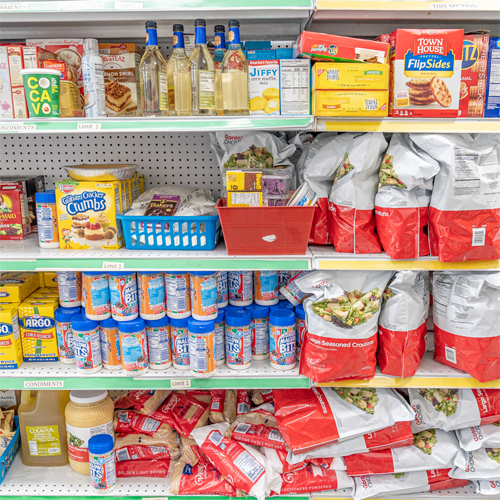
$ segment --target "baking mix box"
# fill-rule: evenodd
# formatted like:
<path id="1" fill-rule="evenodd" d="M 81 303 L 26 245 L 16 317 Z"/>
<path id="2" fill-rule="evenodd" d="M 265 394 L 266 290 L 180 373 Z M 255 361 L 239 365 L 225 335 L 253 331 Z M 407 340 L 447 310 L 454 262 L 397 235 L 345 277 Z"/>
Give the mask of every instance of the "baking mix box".
<path id="1" fill-rule="evenodd" d="M 485 118 L 500 118 L 500 37 L 491 37 L 489 43 L 489 47 L 487 73 L 486 104 L 484 115 Z"/>
<path id="2" fill-rule="evenodd" d="M 483 117 L 484 111 L 486 91 L 486 78 L 488 57 L 489 41 L 489 32 L 482 30 L 480 31 L 465 33 L 463 43 L 462 67 L 461 80 L 459 112 L 459 117 Z"/>
<path id="3" fill-rule="evenodd" d="M 279 69 L 280 61 L 276 60 L 248 60 L 248 78 L 250 115 L 280 115 L 280 78 Z"/>
<path id="4" fill-rule="evenodd" d="M 0 369 L 15 369 L 19 368 L 23 361 L 22 344 L 19 329 L 18 315 L 17 314 L 18 304 L 10 303 L 2 303 L 0 306 Z"/>
<path id="5" fill-rule="evenodd" d="M 391 44 L 390 63 L 391 67 L 390 84 L 390 98 L 389 115 L 400 117 L 430 117 L 453 118 L 458 116 L 460 93 L 463 45 L 464 31 L 459 29 L 441 30 L 397 29 L 391 35 Z"/>
<path id="6" fill-rule="evenodd" d="M 61 249 L 117 249 L 123 246 L 123 236 L 120 222 L 116 217 L 121 211 L 121 186 L 120 181 L 99 182 L 85 181 L 79 181 L 69 179 L 62 181 L 57 181 L 55 185 L 60 245 Z"/>
<path id="7" fill-rule="evenodd" d="M 3 118 L 12 119 L 13 117 L 13 109 L 12 100 L 10 79 L 8 62 L 7 51 L 7 47 L 0 45 L 0 118 L 5 119 Z"/>

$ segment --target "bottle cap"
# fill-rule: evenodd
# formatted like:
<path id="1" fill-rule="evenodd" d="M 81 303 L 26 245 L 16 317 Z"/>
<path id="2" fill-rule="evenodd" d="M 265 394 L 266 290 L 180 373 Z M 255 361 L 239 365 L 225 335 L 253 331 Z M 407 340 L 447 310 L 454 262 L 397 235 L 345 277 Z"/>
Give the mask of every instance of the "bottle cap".
<path id="1" fill-rule="evenodd" d="M 231 20 L 228 22 L 228 26 L 229 28 L 234 27 L 240 27 L 240 24 L 238 20 Z"/>
<path id="2" fill-rule="evenodd" d="M 240 311 L 228 311 L 225 316 L 225 324 L 232 326 L 245 326 L 251 324 L 251 315 L 250 311 L 244 309 Z"/>
<path id="3" fill-rule="evenodd" d="M 69 308 L 60 307 L 54 311 L 54 316 L 56 321 L 59 322 L 69 322 L 73 316 L 80 315 L 81 315 L 81 312 L 80 307 L 77 307 Z"/>
<path id="4" fill-rule="evenodd" d="M 224 309 L 226 312 L 236 310 L 243 310 L 246 308 L 243 306 L 236 306 L 229 304 Z"/>
<path id="5" fill-rule="evenodd" d="M 144 330 L 145 328 L 145 322 L 142 318 L 138 318 L 133 320 L 124 322 L 120 322 L 118 326 L 119 328 L 119 332 L 128 333 L 136 333 Z"/>
<path id="6" fill-rule="evenodd" d="M 108 273 L 104 271 L 83 271 L 83 274 L 86 275 L 105 275 Z"/>
<path id="7" fill-rule="evenodd" d="M 108 390 L 71 390 L 70 393 L 70 401 L 80 404 L 86 404 L 93 403 L 101 401 L 106 398 L 108 394 Z"/>
<path id="8" fill-rule="evenodd" d="M 198 276 L 211 275 L 215 275 L 217 271 L 191 271 L 190 274 L 193 275 Z"/>
<path id="9" fill-rule="evenodd" d="M 137 271 L 137 274 L 146 275 L 151 275 L 160 274 L 163 272 L 161 271 L 152 271 L 148 272 L 144 271 Z"/>
<path id="10" fill-rule="evenodd" d="M 302 304 L 300 304 L 295 307 L 295 311 L 296 317 L 300 318 L 305 320 L 305 316 L 306 317 L 304 308 Z"/>
<path id="11" fill-rule="evenodd" d="M 84 40 L 83 46 L 84 44 L 84 51 L 90 50 L 91 51 L 98 51 L 98 41 L 97 39 L 87 38 Z"/>
<path id="12" fill-rule="evenodd" d="M 188 322 L 188 331 L 191 333 L 210 333 L 214 331 L 215 325 L 213 320 L 207 321 L 199 321 L 189 317 Z"/>
<path id="13" fill-rule="evenodd" d="M 108 271 L 108 275 L 113 276 L 127 276 L 135 274 L 135 271 L 113 271 L 115 272 L 110 271 L 109 273 Z"/>
<path id="14" fill-rule="evenodd" d="M 271 307 L 271 311 L 274 310 L 283 310 L 283 309 L 287 310 L 294 311 L 294 305 L 288 301 L 282 301 L 277 304 L 270 306 Z"/>
<path id="15" fill-rule="evenodd" d="M 203 19 L 196 19 L 195 22 L 195 27 L 206 27 L 206 21 Z"/>
<path id="16" fill-rule="evenodd" d="M 249 311 L 251 315 L 252 318 L 265 318 L 269 316 L 270 308 L 267 306 L 262 306 L 257 304 L 253 304 L 249 306 L 246 306 L 245 309 Z"/>
<path id="17" fill-rule="evenodd" d="M 118 326 L 118 322 L 112 318 L 108 318 L 99 322 L 99 326 L 103 328 L 117 328 Z"/>
<path id="18" fill-rule="evenodd" d="M 145 321 L 146 327 L 154 328 L 157 327 L 165 326 L 169 325 L 169 319 L 167 316 L 163 317 L 164 318 L 153 320 L 147 320 Z"/>
<path id="19" fill-rule="evenodd" d="M 55 203 L 56 200 L 55 195 L 55 190 L 48 190 L 48 191 L 37 193 L 35 193 L 35 200 L 38 204 L 38 202 L 43 203 Z"/>
<path id="20" fill-rule="evenodd" d="M 191 319 L 189 318 L 184 318 L 180 319 L 176 318 L 170 318 L 170 323 L 172 327 L 179 328 L 186 328 L 188 325 L 188 319 Z"/>
<path id="21" fill-rule="evenodd" d="M 217 33 L 221 33 L 221 32 L 225 33 L 225 29 L 224 25 L 216 25 L 214 29 L 214 32 Z"/>
<path id="22" fill-rule="evenodd" d="M 276 326 L 290 326 L 295 325 L 295 315 L 293 311 L 285 309 L 271 309 L 270 316 L 270 324 Z"/>
<path id="23" fill-rule="evenodd" d="M 173 32 L 184 32 L 184 26 L 181 24 L 174 24 L 173 27 Z"/>
<path id="24" fill-rule="evenodd" d="M 225 308 L 218 310 L 218 315 L 215 320 L 215 323 L 220 323 L 224 321 L 225 313 Z"/>
<path id="25" fill-rule="evenodd" d="M 113 450 L 114 445 L 112 436 L 108 434 L 99 434 L 91 437 L 88 442 L 88 449 L 90 454 L 100 454 L 107 453 Z"/>
<path id="26" fill-rule="evenodd" d="M 73 331 L 81 331 L 79 332 L 86 331 L 95 330 L 98 326 L 98 322 L 93 320 L 89 320 L 84 314 L 79 314 L 81 315 L 76 315 L 71 318 L 71 323 Z"/>
<path id="27" fill-rule="evenodd" d="M 156 21 L 146 21 L 145 25 L 146 27 L 146 29 L 152 28 L 156 29 L 157 28 L 157 24 Z"/>

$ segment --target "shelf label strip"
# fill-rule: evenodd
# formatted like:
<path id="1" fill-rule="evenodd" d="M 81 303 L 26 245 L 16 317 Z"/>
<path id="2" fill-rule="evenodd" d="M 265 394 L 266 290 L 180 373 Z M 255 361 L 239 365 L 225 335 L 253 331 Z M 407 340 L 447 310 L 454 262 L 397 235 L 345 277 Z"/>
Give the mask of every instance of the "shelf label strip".
<path id="1" fill-rule="evenodd" d="M 62 388 L 64 387 L 64 383 L 63 379 L 58 381 L 24 381 L 23 385 L 24 389 L 37 389 L 58 388 Z"/>

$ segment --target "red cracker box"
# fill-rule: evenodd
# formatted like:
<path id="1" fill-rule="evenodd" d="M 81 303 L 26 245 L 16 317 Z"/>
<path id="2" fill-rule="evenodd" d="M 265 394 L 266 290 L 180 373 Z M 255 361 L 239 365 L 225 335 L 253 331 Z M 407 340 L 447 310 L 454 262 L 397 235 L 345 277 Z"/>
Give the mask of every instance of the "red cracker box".
<path id="1" fill-rule="evenodd" d="M 464 34 L 461 82 L 459 113 L 459 117 L 483 117 L 484 113 L 486 86 L 486 77 L 488 57 L 489 39 L 489 32 L 482 30 Z"/>
<path id="2" fill-rule="evenodd" d="M 308 58 L 315 61 L 360 62 L 379 63 L 384 64 L 388 63 L 389 53 L 389 44 L 381 42 L 369 40 L 303 31 L 298 38 L 295 47 L 295 57 Z"/>
<path id="3" fill-rule="evenodd" d="M 390 63 L 391 67 L 389 115 L 397 117 L 430 117 L 453 118 L 458 116 L 460 92 L 464 30 L 435 30 L 398 29 L 391 34 L 391 44 Z"/>

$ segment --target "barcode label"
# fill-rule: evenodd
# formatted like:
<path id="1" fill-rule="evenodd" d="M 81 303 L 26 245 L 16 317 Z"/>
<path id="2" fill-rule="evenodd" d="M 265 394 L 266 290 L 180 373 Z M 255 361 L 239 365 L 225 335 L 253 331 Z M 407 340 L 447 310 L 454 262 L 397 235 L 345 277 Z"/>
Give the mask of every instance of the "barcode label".
<path id="1" fill-rule="evenodd" d="M 485 244 L 486 228 L 472 228 L 472 246 L 484 246 Z"/>
<path id="2" fill-rule="evenodd" d="M 116 458 L 118 462 L 130 460 L 130 457 L 127 449 L 125 447 L 124 449 L 120 449 L 116 451 Z"/>
<path id="3" fill-rule="evenodd" d="M 48 451 L 49 454 L 56 454 L 60 453 L 60 448 L 49 448 Z"/>
<path id="4" fill-rule="evenodd" d="M 271 430 L 269 434 L 269 439 L 276 440 L 274 441 L 284 442 L 284 440 L 281 434 L 278 430 Z"/>
<path id="5" fill-rule="evenodd" d="M 222 434 L 216 430 L 209 435 L 210 442 L 211 441 L 217 446 L 219 445 L 223 438 Z"/>
<path id="6" fill-rule="evenodd" d="M 339 70 L 337 69 L 330 69 L 332 70 L 327 70 L 327 80 L 330 81 L 338 81 L 340 78 Z"/>
<path id="7" fill-rule="evenodd" d="M 365 109 L 368 110 L 377 110 L 378 108 L 378 100 L 376 99 L 365 99 Z"/>
<path id="8" fill-rule="evenodd" d="M 141 430 L 149 432 L 154 432 L 160 427 L 161 423 L 160 421 L 150 418 L 146 418 L 143 423 L 141 427 Z"/>
<path id="9" fill-rule="evenodd" d="M 250 429 L 251 425 L 249 424 L 243 423 L 239 423 L 234 430 L 234 432 L 239 433 L 246 434 L 246 432 Z"/>
<path id="10" fill-rule="evenodd" d="M 162 446 L 151 446 L 150 449 L 151 450 L 153 454 L 167 454 L 168 452 L 167 448 L 166 448 Z"/>
<path id="11" fill-rule="evenodd" d="M 234 465 L 254 483 L 258 480 L 261 475 L 264 474 L 264 468 L 251 454 L 244 450 L 234 461 Z"/>
<path id="12" fill-rule="evenodd" d="M 456 350 L 453 348 L 452 348 L 445 346 L 445 356 L 446 360 L 454 364 L 457 364 L 456 355 Z"/>
<path id="13" fill-rule="evenodd" d="M 214 411 L 218 411 L 220 407 L 220 402 L 212 402 L 211 406 L 211 410 Z"/>
<path id="14" fill-rule="evenodd" d="M 250 406 L 246 403 L 239 403 L 238 406 L 237 413 L 239 414 L 243 414 L 249 412 L 250 408 Z"/>

